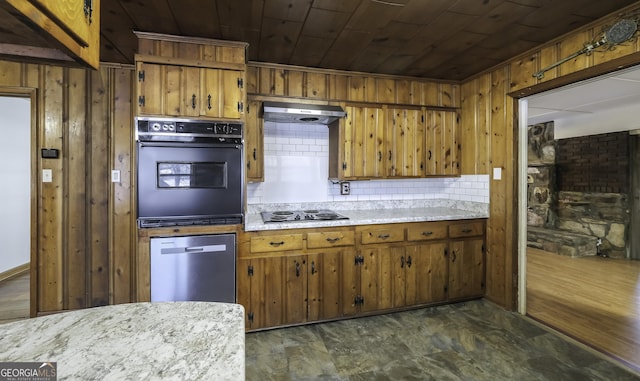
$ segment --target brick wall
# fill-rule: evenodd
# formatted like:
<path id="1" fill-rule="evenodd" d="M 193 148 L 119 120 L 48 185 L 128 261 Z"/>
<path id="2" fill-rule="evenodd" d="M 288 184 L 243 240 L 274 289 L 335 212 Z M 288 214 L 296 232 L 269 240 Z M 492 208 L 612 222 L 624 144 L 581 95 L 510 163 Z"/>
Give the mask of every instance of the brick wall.
<path id="1" fill-rule="evenodd" d="M 629 132 L 618 132 L 605 134 L 587 136 L 558 140 L 557 165 L 557 185 L 559 191 L 589 192 L 598 193 L 629 193 Z"/>

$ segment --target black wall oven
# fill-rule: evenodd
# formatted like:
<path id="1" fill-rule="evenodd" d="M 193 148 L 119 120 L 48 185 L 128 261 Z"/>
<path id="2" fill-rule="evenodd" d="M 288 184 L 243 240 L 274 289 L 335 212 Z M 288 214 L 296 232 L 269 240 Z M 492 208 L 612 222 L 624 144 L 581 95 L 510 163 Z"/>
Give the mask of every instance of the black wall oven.
<path id="1" fill-rule="evenodd" d="M 136 118 L 137 166 L 137 191 L 138 223 L 140 227 L 154 227 L 184 225 L 214 225 L 243 223 L 243 169 L 242 124 L 237 122 L 217 122 L 197 120 L 154 118 L 141 118 Z"/>

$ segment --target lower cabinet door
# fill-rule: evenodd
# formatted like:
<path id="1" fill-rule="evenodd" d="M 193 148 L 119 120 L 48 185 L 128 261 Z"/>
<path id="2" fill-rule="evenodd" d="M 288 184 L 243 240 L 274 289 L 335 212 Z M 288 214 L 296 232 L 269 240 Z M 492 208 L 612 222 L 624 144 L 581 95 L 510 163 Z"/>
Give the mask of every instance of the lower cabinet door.
<path id="1" fill-rule="evenodd" d="M 305 322 L 307 314 L 306 305 L 307 286 L 306 257 L 302 255 L 278 256 L 259 258 L 242 258 L 238 260 L 238 281 L 237 302 L 245 307 L 247 329 L 256 329 Z"/>
<path id="2" fill-rule="evenodd" d="M 375 248 L 367 248 L 360 250 L 360 255 L 362 259 L 361 265 L 360 293 L 361 297 L 360 302 L 360 312 L 370 312 L 379 310 L 390 309 L 393 305 L 393 285 L 394 281 L 392 274 L 394 252 L 397 250 L 402 250 L 402 247 L 377 247 Z"/>
<path id="3" fill-rule="evenodd" d="M 344 250 L 331 250 L 320 253 L 309 254 L 307 257 L 307 275 L 308 279 L 307 287 L 308 321 L 315 321 L 335 318 L 343 316 L 341 296 L 342 287 L 340 286 L 343 264 L 343 256 L 353 257 L 353 250 L 346 249 Z"/>
<path id="4" fill-rule="evenodd" d="M 288 256 L 282 258 L 284 270 L 284 307 L 284 324 L 291 324 L 307 322 L 307 255 L 297 255 L 295 256 Z"/>
<path id="5" fill-rule="evenodd" d="M 446 299 L 447 273 L 447 260 L 446 256 L 447 242 L 440 242 L 438 243 L 432 243 L 407 246 L 405 250 L 406 294 L 406 305 L 415 305 L 442 301 Z"/>
<path id="6" fill-rule="evenodd" d="M 343 255 L 341 259 L 342 265 L 342 281 L 339 286 L 341 295 L 342 312 L 343 316 L 353 316 L 359 312 L 360 284 L 360 276 L 359 253 L 354 252 Z"/>
<path id="7" fill-rule="evenodd" d="M 480 238 L 475 239 L 459 240 L 450 241 L 449 266 L 449 284 L 448 299 L 454 299 L 481 296 L 484 294 L 484 268 L 485 264 L 484 257 L 484 240 Z"/>

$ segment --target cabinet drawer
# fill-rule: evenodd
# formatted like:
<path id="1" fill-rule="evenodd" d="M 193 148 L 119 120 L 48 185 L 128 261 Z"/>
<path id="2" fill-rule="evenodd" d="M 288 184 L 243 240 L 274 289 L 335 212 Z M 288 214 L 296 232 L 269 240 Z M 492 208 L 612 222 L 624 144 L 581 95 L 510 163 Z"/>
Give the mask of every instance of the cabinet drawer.
<path id="1" fill-rule="evenodd" d="M 361 243 L 364 244 L 385 243 L 394 242 L 399 242 L 404 240 L 404 228 L 399 226 L 400 227 L 382 227 L 374 228 L 376 227 L 361 229 Z"/>
<path id="2" fill-rule="evenodd" d="M 321 248 L 339 246 L 347 246 L 355 244 L 354 233 L 353 231 L 329 231 L 325 232 L 316 232 L 307 234 L 307 247 L 311 249 L 312 248 Z"/>
<path id="3" fill-rule="evenodd" d="M 484 230 L 484 226 L 483 222 L 478 221 L 472 222 L 457 224 L 453 224 L 449 226 L 449 236 L 452 238 L 476 236 L 482 235 Z"/>
<path id="4" fill-rule="evenodd" d="M 431 222 L 429 223 L 419 223 L 410 225 L 407 229 L 407 240 L 410 241 L 432 240 L 441 239 L 446 239 L 448 232 L 448 226 L 446 223 L 436 222 Z"/>
<path id="5" fill-rule="evenodd" d="M 287 250 L 300 250 L 303 246 L 303 241 L 302 234 L 288 234 L 284 235 L 272 235 L 251 237 L 250 246 L 251 253 L 262 252 L 289 251 Z"/>

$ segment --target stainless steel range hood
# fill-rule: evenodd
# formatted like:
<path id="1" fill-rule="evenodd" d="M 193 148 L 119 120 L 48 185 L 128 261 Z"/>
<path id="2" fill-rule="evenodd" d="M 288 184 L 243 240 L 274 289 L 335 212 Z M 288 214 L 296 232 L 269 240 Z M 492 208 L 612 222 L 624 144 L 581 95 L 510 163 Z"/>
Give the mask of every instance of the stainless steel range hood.
<path id="1" fill-rule="evenodd" d="M 323 124 L 327 125 L 340 118 L 344 118 L 346 114 L 342 108 L 338 106 L 305 104 L 300 104 L 284 102 L 264 102 L 263 106 L 264 110 L 264 120 L 283 123 Z"/>

